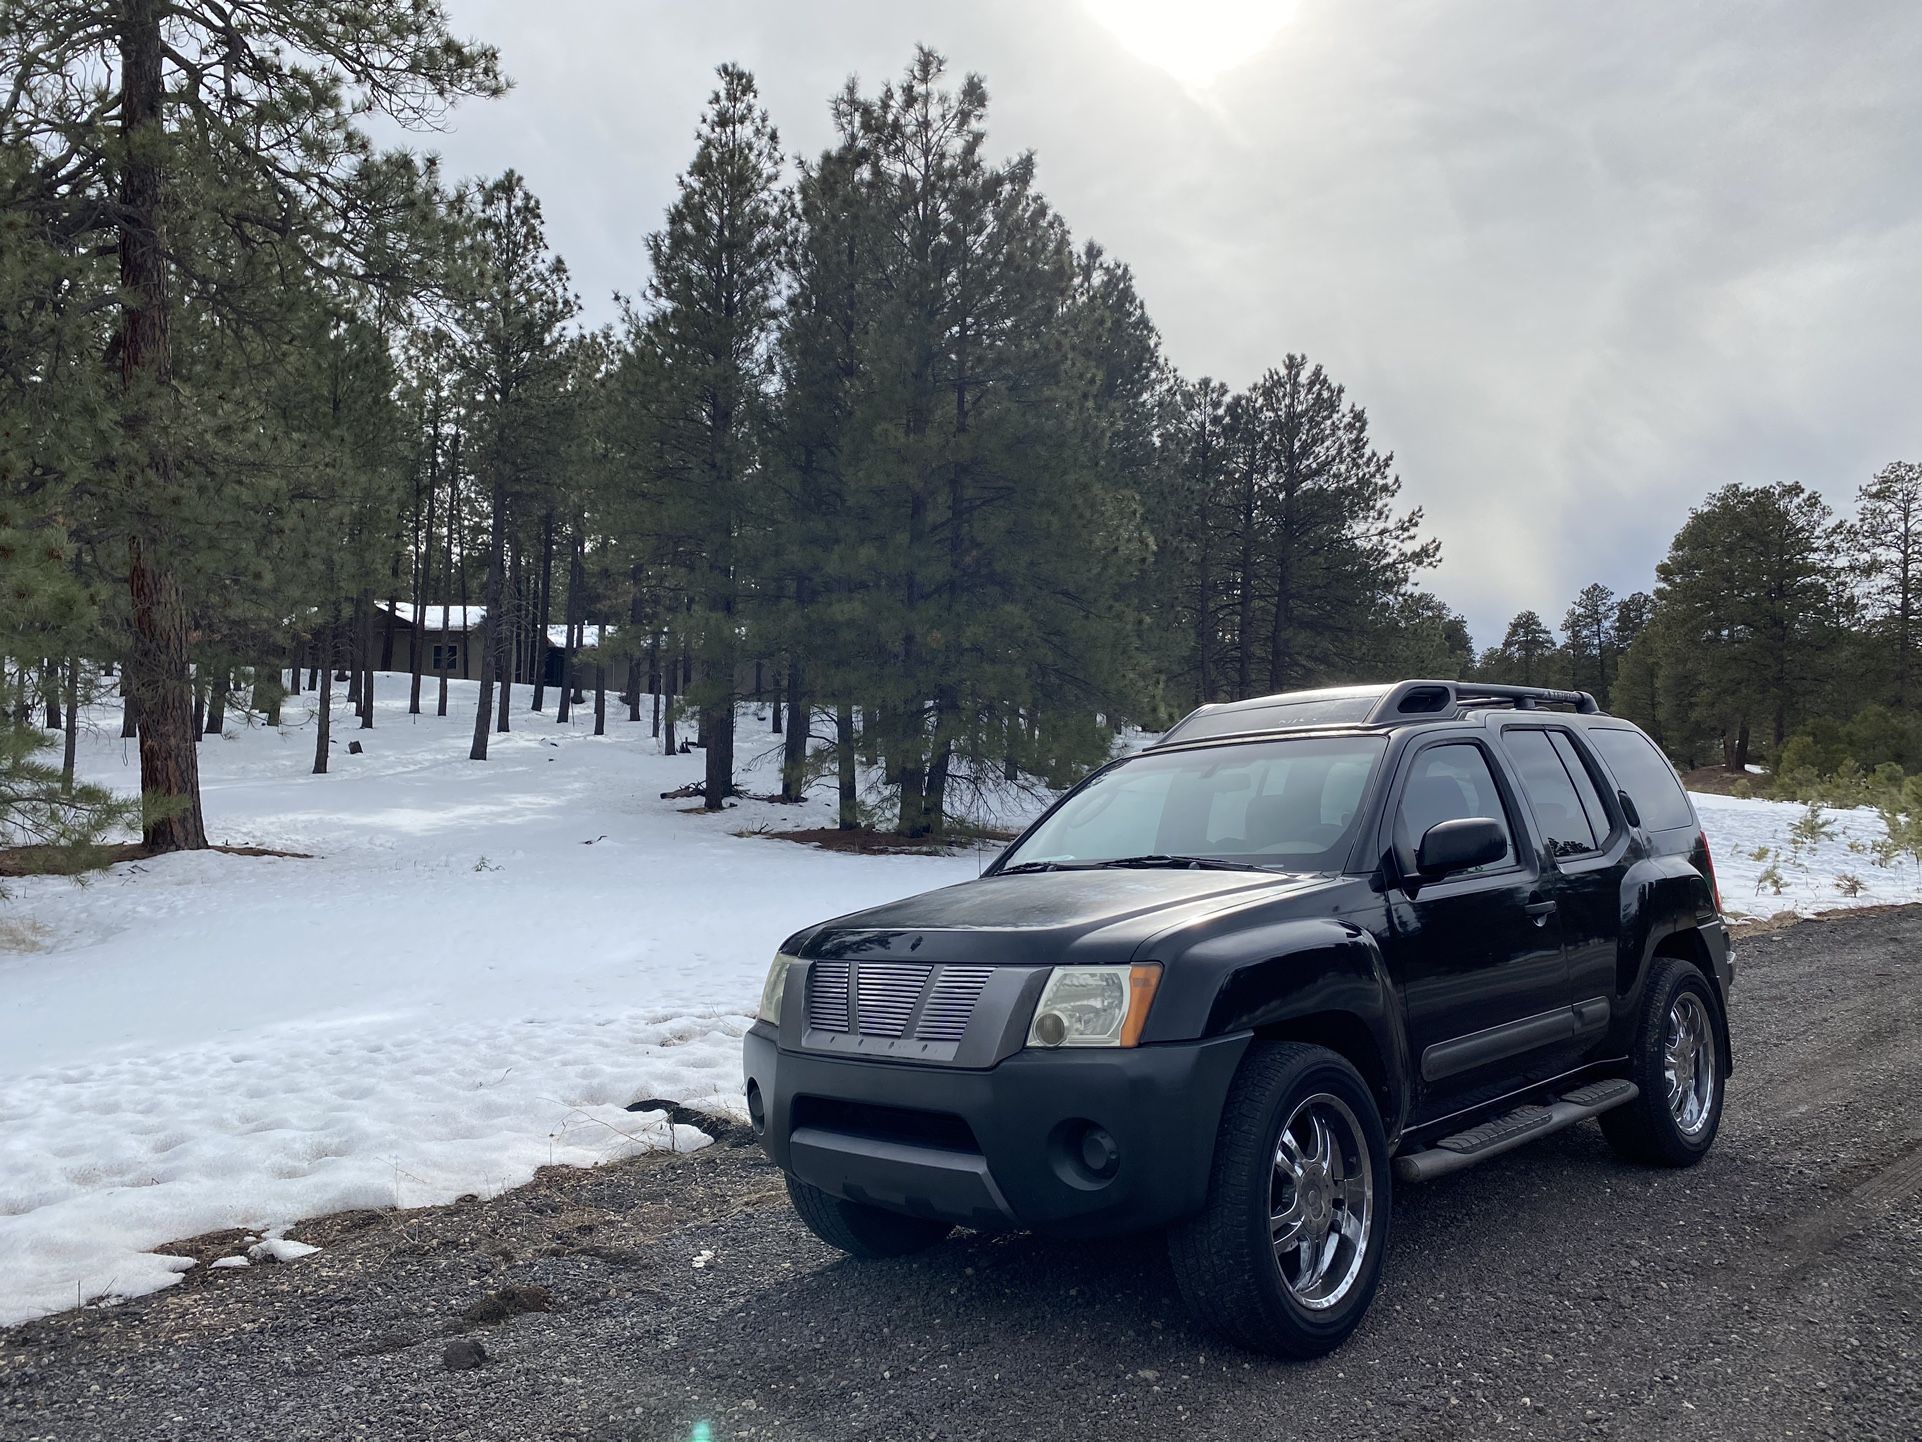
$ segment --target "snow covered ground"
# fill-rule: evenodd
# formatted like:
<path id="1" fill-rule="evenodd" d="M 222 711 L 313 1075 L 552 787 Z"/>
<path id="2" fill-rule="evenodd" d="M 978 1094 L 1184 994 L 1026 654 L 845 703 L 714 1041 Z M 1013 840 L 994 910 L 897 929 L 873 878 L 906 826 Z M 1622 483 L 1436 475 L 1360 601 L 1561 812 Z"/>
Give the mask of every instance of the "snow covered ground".
<path id="1" fill-rule="evenodd" d="M 625 1105 L 654 1097 L 725 1108 L 739 1103 L 739 1044 L 774 949 L 793 930 L 827 916 L 974 876 L 975 856 L 855 856 L 733 833 L 832 823 L 828 797 L 798 807 L 749 801 L 715 816 L 659 794 L 699 779 L 702 755 L 662 756 L 642 726 L 610 718 L 607 738 L 591 736 L 591 710 L 566 729 L 516 708 L 513 733 L 493 738 L 487 763 L 467 761 L 475 686 L 455 682 L 448 719 L 405 716 L 404 683 L 383 677 L 375 729 L 335 712 L 332 775 L 311 776 L 312 729 L 242 729 L 200 747 L 208 829 L 217 842 L 313 853 L 310 861 L 203 854 L 124 864 L 79 886 L 53 877 L 14 882 L 0 910 L 0 1325 L 106 1294 L 134 1295 L 175 1280 L 178 1265 L 146 1249 L 214 1228 L 266 1228 L 340 1208 L 424 1204 L 517 1184 L 547 1162 L 586 1164 L 647 1148 L 700 1145 L 701 1135 Z M 111 714 L 83 746 L 84 774 L 132 790 L 137 765 Z M 765 721 L 739 743 L 749 789 L 772 790 Z"/>
<path id="2" fill-rule="evenodd" d="M 546 1163 L 587 1164 L 647 1148 L 699 1146 L 701 1134 L 628 1104 L 657 1097 L 721 1110 L 738 1107 L 738 1047 L 772 951 L 788 933 L 816 919 L 975 875 L 977 856 L 857 856 L 734 833 L 829 823 L 828 797 L 797 807 L 750 801 L 714 817 L 659 794 L 699 778 L 701 756 L 662 756 L 641 727 L 610 717 L 608 737 L 594 739 L 586 712 L 568 729 L 516 707 L 513 734 L 492 738 L 492 760 L 468 762 L 474 686 L 456 682 L 448 719 L 404 715 L 404 683 L 383 676 L 377 727 L 366 733 L 337 711 L 332 775 L 311 777 L 312 729 L 243 729 L 201 745 L 208 826 L 218 842 L 313 853 L 307 860 L 203 854 L 124 864 L 81 885 L 48 877 L 19 882 L 0 910 L 0 1325 L 101 1297 L 135 1295 L 176 1281 L 181 1264 L 151 1250 L 169 1241 L 228 1226 L 293 1234 L 299 1219 L 342 1208 L 425 1204 L 516 1184 Z M 1846 843 L 1880 834 L 1870 813 L 1837 814 L 1839 836 L 1779 865 L 1788 889 L 1757 895 L 1757 847 L 1783 850 L 1801 807 L 1700 796 L 1730 911 L 1754 915 L 1918 898 L 1913 870 L 1880 870 Z M 131 790 L 135 760 L 107 713 L 81 750 L 87 776 Z M 746 722 L 741 749 L 749 789 L 772 790 L 772 739 Z M 1863 877 L 1861 895 L 1842 895 L 1838 876 Z"/>
<path id="3" fill-rule="evenodd" d="M 1912 860 L 1878 866 L 1872 848 L 1887 834 L 1878 814 L 1867 808 L 1821 811 L 1820 822 L 1830 834 L 1797 842 L 1795 827 L 1809 818 L 1809 807 L 1790 803 L 1693 792 L 1692 797 L 1710 840 L 1724 907 L 1731 918 L 1767 918 L 1786 911 L 1805 916 L 1848 907 L 1922 901 L 1922 878 Z"/>

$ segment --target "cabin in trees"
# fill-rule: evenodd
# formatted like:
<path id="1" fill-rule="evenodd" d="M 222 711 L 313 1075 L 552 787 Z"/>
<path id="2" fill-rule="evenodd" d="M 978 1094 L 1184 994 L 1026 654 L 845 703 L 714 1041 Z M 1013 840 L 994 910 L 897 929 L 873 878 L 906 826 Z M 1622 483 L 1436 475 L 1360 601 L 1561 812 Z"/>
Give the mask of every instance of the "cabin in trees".
<path id="1" fill-rule="evenodd" d="M 412 673 L 415 647 L 421 648 L 421 671 L 430 676 L 445 674 L 454 679 L 479 679 L 486 606 L 422 605 L 418 619 L 412 603 L 378 601 L 377 638 L 381 671 Z M 565 657 L 570 650 L 577 653 L 598 636 L 598 628 L 576 638 L 570 648 L 567 626 L 549 625 L 541 637 L 535 627 L 523 627 L 514 638 L 514 680 L 525 684 L 534 681 L 537 667 L 548 685 L 560 685 Z"/>

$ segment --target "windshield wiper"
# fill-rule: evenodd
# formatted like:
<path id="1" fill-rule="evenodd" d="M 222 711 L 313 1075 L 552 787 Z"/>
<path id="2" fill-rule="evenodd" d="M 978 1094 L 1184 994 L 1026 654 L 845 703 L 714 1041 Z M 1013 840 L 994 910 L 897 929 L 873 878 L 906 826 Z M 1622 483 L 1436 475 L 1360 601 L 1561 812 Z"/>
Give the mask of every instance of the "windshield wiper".
<path id="1" fill-rule="evenodd" d="M 995 874 L 1000 875 L 1056 871 L 1065 869 L 1063 863 L 1052 861 L 1034 861 L 1014 864 L 1000 868 Z"/>
<path id="2" fill-rule="evenodd" d="M 1107 859 L 1087 864 L 1093 867 L 1195 869 L 1246 871 L 1264 871 L 1269 869 L 1252 863 L 1236 862 L 1200 856 L 1164 854 L 1148 854 L 1135 856 Z"/>

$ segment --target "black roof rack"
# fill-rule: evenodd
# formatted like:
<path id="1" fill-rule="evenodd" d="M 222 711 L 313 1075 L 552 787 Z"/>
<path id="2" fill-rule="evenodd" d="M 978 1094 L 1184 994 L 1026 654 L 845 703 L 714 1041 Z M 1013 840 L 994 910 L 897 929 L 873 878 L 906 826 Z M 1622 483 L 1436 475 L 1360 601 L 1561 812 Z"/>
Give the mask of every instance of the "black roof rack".
<path id="1" fill-rule="evenodd" d="M 1357 686 L 1293 692 L 1201 706 L 1168 730 L 1154 745 L 1316 726 L 1384 725 L 1400 721 L 1454 719 L 1474 707 L 1506 706 L 1528 711 L 1545 706 L 1566 706 L 1581 714 L 1596 714 L 1601 710 L 1591 694 L 1580 691 L 1444 680 L 1406 680 L 1390 685 Z"/>
<path id="2" fill-rule="evenodd" d="M 1408 680 L 1388 688 L 1365 718 L 1368 724 L 1379 724 L 1387 721 L 1458 713 L 1461 709 L 1482 705 L 1511 705 L 1518 710 L 1531 710 L 1546 705 L 1568 706 L 1580 714 L 1596 714 L 1601 709 L 1592 694 L 1582 691 L 1461 681 Z"/>

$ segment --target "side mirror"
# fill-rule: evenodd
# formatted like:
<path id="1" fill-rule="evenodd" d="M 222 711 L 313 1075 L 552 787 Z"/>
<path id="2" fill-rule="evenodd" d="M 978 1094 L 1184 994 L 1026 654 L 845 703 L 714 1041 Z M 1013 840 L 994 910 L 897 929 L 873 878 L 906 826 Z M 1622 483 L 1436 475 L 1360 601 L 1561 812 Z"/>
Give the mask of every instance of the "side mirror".
<path id="1" fill-rule="evenodd" d="M 1507 833 L 1501 823 L 1491 818 L 1462 818 L 1440 822 L 1428 829 L 1420 841 L 1417 853 L 1417 870 L 1424 879 L 1433 880 L 1499 861 L 1508 851 Z"/>
<path id="2" fill-rule="evenodd" d="M 1641 821 L 1636 805 L 1626 790 L 1618 790 L 1618 797 L 1625 819 L 1631 827 L 1640 827 Z"/>

